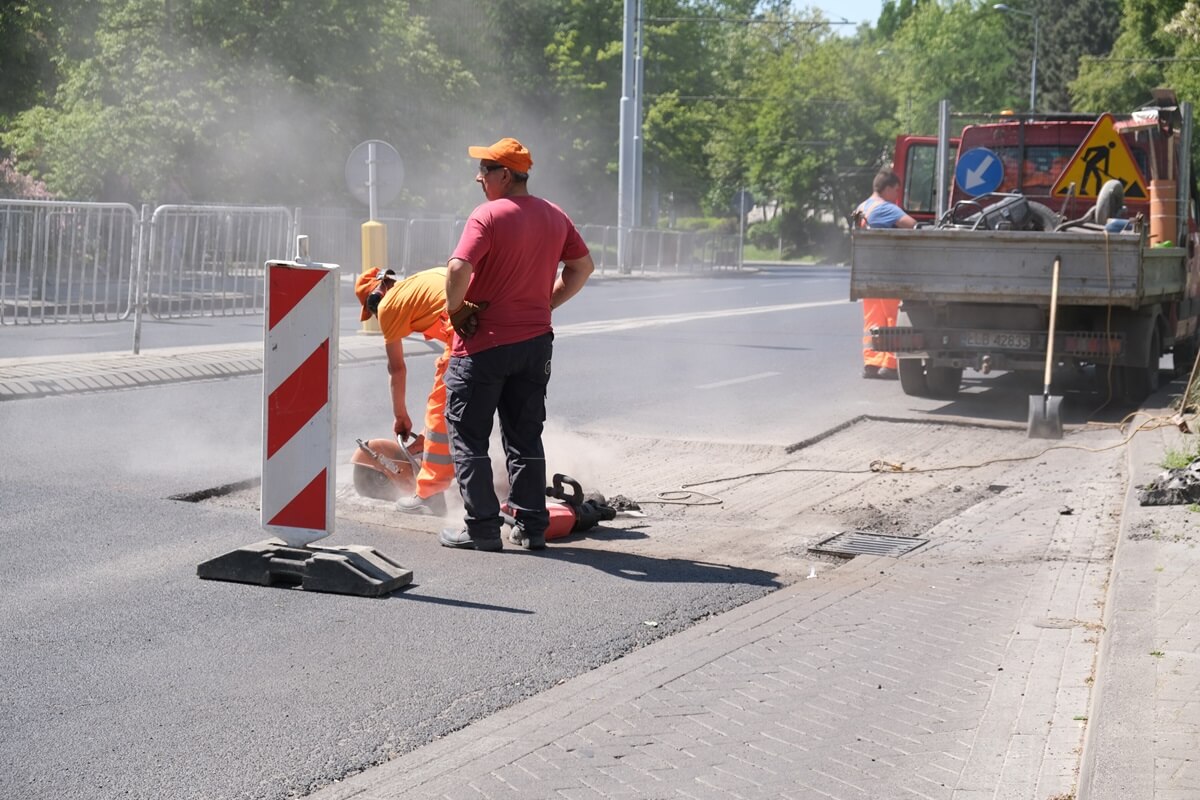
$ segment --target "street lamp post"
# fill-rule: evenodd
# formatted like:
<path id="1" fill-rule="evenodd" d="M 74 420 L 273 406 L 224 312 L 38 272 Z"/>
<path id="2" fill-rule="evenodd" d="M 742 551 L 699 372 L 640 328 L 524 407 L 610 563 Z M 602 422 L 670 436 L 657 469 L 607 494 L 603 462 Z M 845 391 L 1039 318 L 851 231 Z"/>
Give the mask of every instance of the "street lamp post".
<path id="1" fill-rule="evenodd" d="M 1034 42 L 1031 75 L 1029 110 L 1034 112 L 1036 104 L 1037 78 L 1038 46 L 1039 42 L 1039 20 L 1037 11 L 1030 12 L 1018 9 L 1002 3 L 992 5 L 995 10 L 1006 13 L 1011 13 L 1029 17 L 1033 20 L 1034 32 Z"/>

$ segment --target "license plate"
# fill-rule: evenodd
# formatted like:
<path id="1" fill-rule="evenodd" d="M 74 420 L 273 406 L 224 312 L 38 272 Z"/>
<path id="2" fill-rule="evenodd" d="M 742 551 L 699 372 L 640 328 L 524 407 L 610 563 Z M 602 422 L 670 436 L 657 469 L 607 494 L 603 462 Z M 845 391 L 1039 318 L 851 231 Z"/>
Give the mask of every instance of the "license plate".
<path id="1" fill-rule="evenodd" d="M 1031 348 L 1032 340 L 1031 334 L 1025 333 L 990 331 L 972 331 L 962 334 L 962 345 L 966 347 L 979 348 L 1012 349 L 1026 350 Z"/>

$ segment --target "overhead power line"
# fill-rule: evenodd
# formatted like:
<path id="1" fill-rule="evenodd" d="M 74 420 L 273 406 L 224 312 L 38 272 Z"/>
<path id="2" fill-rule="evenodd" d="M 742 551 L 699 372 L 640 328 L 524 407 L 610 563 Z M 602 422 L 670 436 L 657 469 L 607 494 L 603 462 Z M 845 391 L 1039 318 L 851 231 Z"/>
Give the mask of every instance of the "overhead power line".
<path id="1" fill-rule="evenodd" d="M 685 22 L 737 24 L 752 25 L 756 24 L 773 25 L 784 27 L 805 27 L 812 28 L 830 25 L 856 25 L 861 23 L 849 21 L 844 18 L 836 21 L 832 20 L 819 21 L 809 20 L 786 20 L 764 19 L 729 17 L 644 17 L 639 21 L 646 22 Z"/>
<path id="2" fill-rule="evenodd" d="M 1124 63 L 1152 63 L 1175 62 L 1200 62 L 1200 57 L 1172 57 L 1150 58 L 1126 58 L 1086 55 L 1081 56 L 1082 59 L 1100 61 Z"/>
<path id="3" fill-rule="evenodd" d="M 661 93 L 645 94 L 646 98 L 651 100 L 670 97 L 683 101 L 706 101 L 765 102 L 781 102 L 781 98 L 762 96 L 706 95 L 678 95 L 668 92 Z M 792 101 L 793 105 L 820 105 L 836 107 L 853 105 L 842 98 L 838 100 L 800 100 Z"/>

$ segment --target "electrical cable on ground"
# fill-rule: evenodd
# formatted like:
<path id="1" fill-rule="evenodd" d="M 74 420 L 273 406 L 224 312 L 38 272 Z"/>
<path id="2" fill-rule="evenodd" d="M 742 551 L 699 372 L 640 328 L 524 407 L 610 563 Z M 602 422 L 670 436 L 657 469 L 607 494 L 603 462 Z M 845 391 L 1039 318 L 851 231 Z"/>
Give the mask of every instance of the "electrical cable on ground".
<path id="1" fill-rule="evenodd" d="M 1076 450 L 1093 453 L 1099 453 L 1125 446 L 1137 433 L 1170 425 L 1174 427 L 1179 424 L 1178 417 L 1152 416 L 1135 428 L 1119 442 L 1102 447 L 1086 447 L 1081 445 L 1059 444 L 1048 446 L 1030 455 L 992 458 L 976 463 L 923 468 L 906 466 L 901 462 L 890 462 L 880 459 L 872 461 L 867 469 L 787 468 L 747 473 L 681 484 L 681 489 L 690 491 L 693 487 L 750 478 L 763 477 L 786 472 L 840 474 L 904 473 L 909 474 L 927 474 L 952 471 L 977 469 L 996 464 L 1033 460 L 1055 450 Z M 1138 411 L 1131 414 L 1112 427 L 1124 429 L 1125 425 L 1144 412 Z M 1195 364 L 1184 396 L 1185 404 L 1197 375 L 1197 369 Z"/>
<path id="2" fill-rule="evenodd" d="M 702 492 L 687 490 L 688 485 L 684 485 L 681 489 L 656 492 L 656 499 L 650 500 L 635 500 L 639 504 L 670 504 L 694 506 L 715 505 L 725 502 L 718 497 Z M 700 500 L 690 500 L 695 497 L 704 498 Z"/>

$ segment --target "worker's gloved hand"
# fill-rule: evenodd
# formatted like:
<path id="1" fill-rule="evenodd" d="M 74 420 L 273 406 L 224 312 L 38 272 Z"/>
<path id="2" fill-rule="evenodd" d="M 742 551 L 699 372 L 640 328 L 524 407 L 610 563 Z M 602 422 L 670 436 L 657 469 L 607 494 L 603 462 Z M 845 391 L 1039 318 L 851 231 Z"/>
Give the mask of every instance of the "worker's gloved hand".
<path id="1" fill-rule="evenodd" d="M 465 301 L 454 311 L 449 312 L 450 320 L 452 326 L 459 336 L 465 339 L 475 335 L 478 325 L 477 313 L 486 309 L 490 303 L 483 301 L 477 303 Z"/>

